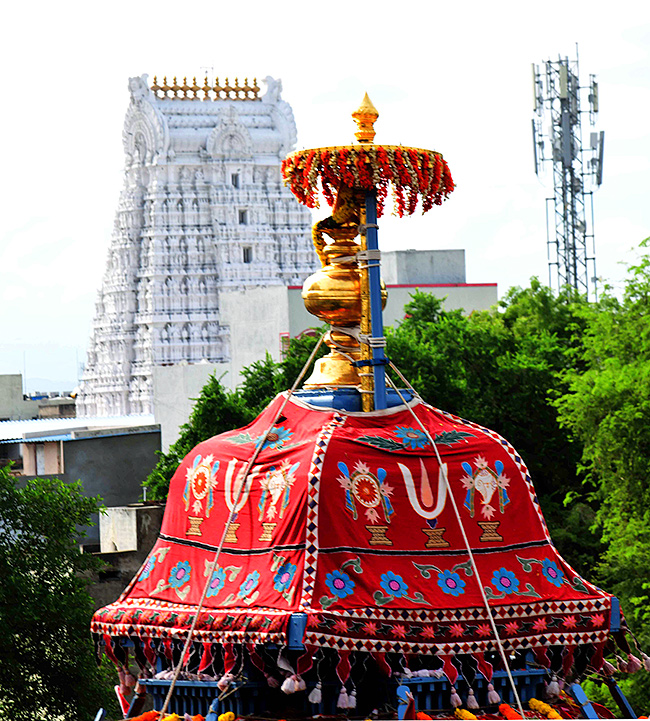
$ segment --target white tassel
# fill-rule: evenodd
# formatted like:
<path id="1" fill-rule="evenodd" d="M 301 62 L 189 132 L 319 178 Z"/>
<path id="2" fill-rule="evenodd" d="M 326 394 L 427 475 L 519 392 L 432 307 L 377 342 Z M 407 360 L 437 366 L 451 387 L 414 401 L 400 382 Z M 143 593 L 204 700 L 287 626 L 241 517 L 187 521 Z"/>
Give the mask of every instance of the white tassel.
<path id="1" fill-rule="evenodd" d="M 316 685 L 309 695 L 307 700 L 312 704 L 317 705 L 321 703 L 322 699 L 322 685 L 319 680 Z"/>
<path id="2" fill-rule="evenodd" d="M 637 657 L 630 653 L 629 652 L 627 657 L 628 661 L 626 667 L 626 671 L 629 673 L 634 673 L 638 671 L 643 667 L 641 661 Z"/>
<path id="3" fill-rule="evenodd" d="M 356 696 L 356 689 L 353 689 L 348 696 L 348 709 L 355 709 L 357 705 Z"/>
<path id="4" fill-rule="evenodd" d="M 233 680 L 234 682 L 235 676 L 230 673 L 226 673 L 218 680 L 217 685 L 220 691 L 225 691 L 230 685 Z"/>
<path id="5" fill-rule="evenodd" d="M 616 665 L 619 671 L 624 673 L 627 672 L 627 665 L 626 661 L 623 660 L 621 656 L 617 655 L 616 656 Z"/>
<path id="6" fill-rule="evenodd" d="M 603 673 L 607 676 L 612 676 L 616 673 L 616 669 L 609 661 L 605 660 L 603 663 L 602 669 L 601 669 Z"/>
<path id="7" fill-rule="evenodd" d="M 550 682 L 546 688 L 546 697 L 550 699 L 554 699 L 559 698 L 560 692 L 560 688 L 557 680 L 557 676 L 553 675 Z"/>
<path id="8" fill-rule="evenodd" d="M 501 703 L 501 698 L 499 693 L 495 689 L 493 684 L 489 683 L 487 687 L 488 691 L 487 700 L 489 705 L 496 705 Z"/>
<path id="9" fill-rule="evenodd" d="M 306 689 L 306 684 L 304 680 L 301 676 L 298 675 L 297 674 L 295 678 L 296 682 L 296 691 L 305 691 Z"/>
<path id="10" fill-rule="evenodd" d="M 344 709 L 348 709 L 348 697 L 347 692 L 344 685 L 339 695 L 337 702 L 337 708 Z"/>
<path id="11" fill-rule="evenodd" d="M 641 656 L 643 661 L 643 665 L 646 671 L 650 672 L 650 657 L 644 653 L 642 651 Z"/>
<path id="12" fill-rule="evenodd" d="M 453 708 L 460 708 L 462 704 L 462 700 L 458 694 L 455 686 L 452 686 L 452 690 L 450 698 L 450 702 Z"/>
<path id="13" fill-rule="evenodd" d="M 183 721 L 192 721 L 192 717 L 187 712 L 184 714 Z"/>
<path id="14" fill-rule="evenodd" d="M 467 709 L 478 709 L 479 705 L 477 701 L 472 688 L 469 688 L 467 702 Z"/>
<path id="15" fill-rule="evenodd" d="M 289 676 L 284 681 L 281 686 L 281 690 L 286 694 L 292 694 L 296 692 L 296 676 Z"/>

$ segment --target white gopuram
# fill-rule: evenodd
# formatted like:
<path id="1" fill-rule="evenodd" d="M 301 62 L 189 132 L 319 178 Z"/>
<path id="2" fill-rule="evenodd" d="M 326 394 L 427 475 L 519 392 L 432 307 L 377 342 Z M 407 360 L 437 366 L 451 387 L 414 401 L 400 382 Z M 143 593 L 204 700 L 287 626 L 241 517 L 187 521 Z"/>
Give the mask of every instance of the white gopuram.
<path id="1" fill-rule="evenodd" d="M 230 329 L 218 312 L 220 292 L 270 286 L 299 284 L 318 267 L 310 236 L 311 216 L 281 183 L 280 162 L 296 143 L 296 128 L 290 104 L 281 99 L 281 82 L 270 77 L 265 79 L 266 91 L 262 96 L 256 82 L 209 84 L 207 78 L 203 86 L 174 83 L 148 86 L 146 75 L 129 79 L 130 101 L 122 134 L 126 158 L 124 187 L 119 202 L 106 269 L 98 299 L 77 411 L 80 416 L 153 413 L 152 371 L 154 366 L 204 362 L 221 363 L 229 361 Z"/>

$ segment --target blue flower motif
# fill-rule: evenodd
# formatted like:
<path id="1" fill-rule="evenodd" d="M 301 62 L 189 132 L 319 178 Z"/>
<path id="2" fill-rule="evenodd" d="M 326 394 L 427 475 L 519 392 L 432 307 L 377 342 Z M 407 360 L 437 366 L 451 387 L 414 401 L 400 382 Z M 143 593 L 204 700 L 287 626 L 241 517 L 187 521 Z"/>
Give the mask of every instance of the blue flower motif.
<path id="1" fill-rule="evenodd" d="M 345 573 L 339 570 L 335 570 L 326 575 L 325 582 L 331 593 L 342 599 L 354 592 L 355 582 Z"/>
<path id="2" fill-rule="evenodd" d="M 548 581 L 557 587 L 562 586 L 564 579 L 564 572 L 558 567 L 556 563 L 548 559 L 543 559 L 542 564 L 542 572 Z"/>
<path id="3" fill-rule="evenodd" d="M 239 596 L 244 597 L 248 596 L 257 586 L 259 582 L 260 576 L 259 572 L 253 571 L 249 573 L 244 581 L 240 586 Z"/>
<path id="4" fill-rule="evenodd" d="M 412 427 L 402 427 L 398 426 L 394 431 L 395 435 L 399 437 L 402 441 L 404 445 L 412 450 L 422 448 L 429 443 L 427 436 L 423 431 L 411 428 Z"/>
<path id="5" fill-rule="evenodd" d="M 268 434 L 261 450 L 264 450 L 268 448 L 275 449 L 281 449 L 291 438 L 293 434 L 292 430 L 286 429 L 282 426 L 273 429 Z M 261 437 L 257 440 L 256 445 L 260 445 Z"/>
<path id="6" fill-rule="evenodd" d="M 519 581 L 513 572 L 506 570 L 503 566 L 499 569 L 493 572 L 492 584 L 500 591 L 507 595 L 519 592 Z"/>
<path id="7" fill-rule="evenodd" d="M 147 579 L 150 575 L 154 569 L 157 559 L 155 555 L 151 555 L 147 560 L 137 581 L 143 581 Z"/>
<path id="8" fill-rule="evenodd" d="M 459 574 L 450 570 L 446 570 L 438 574 L 438 584 L 444 593 L 452 595 L 455 597 L 465 593 L 465 588 L 466 584 Z"/>
<path id="9" fill-rule="evenodd" d="M 206 597 L 211 597 L 217 595 L 222 588 L 224 587 L 226 579 L 226 574 L 224 570 L 218 567 L 213 573 L 206 593 Z"/>
<path id="10" fill-rule="evenodd" d="M 278 570 L 274 578 L 274 586 L 275 590 L 281 593 L 288 590 L 296 571 L 296 565 L 286 561 Z"/>
<path id="11" fill-rule="evenodd" d="M 191 566 L 189 562 L 185 561 L 181 561 L 173 568 L 168 579 L 168 583 L 174 588 L 179 588 L 189 582 L 191 574 Z"/>
<path id="12" fill-rule="evenodd" d="M 388 595 L 398 598 L 406 595 L 408 590 L 408 586 L 400 576 L 390 571 L 389 571 L 381 575 L 380 580 L 380 585 Z"/>

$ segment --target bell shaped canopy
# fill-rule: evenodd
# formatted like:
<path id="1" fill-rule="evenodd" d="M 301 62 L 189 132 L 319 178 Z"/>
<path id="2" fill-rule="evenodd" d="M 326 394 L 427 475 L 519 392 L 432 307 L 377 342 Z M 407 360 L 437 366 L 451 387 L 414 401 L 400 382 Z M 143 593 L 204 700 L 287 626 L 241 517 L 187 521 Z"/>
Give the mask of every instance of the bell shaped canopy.
<path id="1" fill-rule="evenodd" d="M 612 597 L 580 577 L 560 556 L 551 542 L 528 471 L 517 451 L 497 433 L 415 400 L 408 405 L 367 414 L 316 407 L 293 395 L 277 417 L 284 399 L 281 394 L 249 426 L 208 439 L 189 452 L 173 477 L 160 536 L 142 568 L 118 600 L 94 614 L 93 631 L 108 640 L 127 636 L 150 648 L 156 639 L 185 639 L 206 585 L 207 589 L 195 630 L 195 640 L 208 644 L 287 643 L 289 619 L 296 614 L 307 616 L 303 642 L 309 647 L 329 647 L 342 651 L 399 652 L 436 655 L 444 660 L 458 654 L 481 655 L 497 648 L 484 601 L 489 603 L 506 650 L 533 649 L 542 663 L 548 646 L 562 646 L 570 652 L 578 646 L 588 646 L 593 665 L 599 667 L 610 628 Z M 434 438 L 449 481 L 448 487 L 435 452 L 413 413 Z M 247 477 L 243 474 L 268 427 L 272 427 Z M 226 537 L 214 571 L 210 568 L 224 533 Z M 475 560 L 478 575 L 470 562 L 461 524 Z"/>

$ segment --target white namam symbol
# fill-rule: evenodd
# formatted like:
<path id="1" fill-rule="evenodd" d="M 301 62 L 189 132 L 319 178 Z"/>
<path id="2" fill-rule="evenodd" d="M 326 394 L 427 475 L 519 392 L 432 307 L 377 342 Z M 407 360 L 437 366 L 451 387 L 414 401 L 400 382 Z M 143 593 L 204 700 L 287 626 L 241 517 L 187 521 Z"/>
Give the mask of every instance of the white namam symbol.
<path id="1" fill-rule="evenodd" d="M 279 468 L 272 467 L 265 477 L 259 480 L 262 489 L 262 493 L 258 507 L 260 521 L 266 511 L 266 518 L 270 520 L 275 518 L 278 504 L 282 498 L 279 511 L 279 517 L 282 518 L 283 514 L 289 503 L 290 490 L 295 481 L 295 473 L 300 465 L 300 461 L 292 465 L 289 461 L 284 461 Z M 267 502 L 270 497 L 270 503 L 267 508 Z"/>
<path id="2" fill-rule="evenodd" d="M 443 511 L 446 502 L 447 492 L 447 484 L 445 478 L 447 471 L 447 465 L 443 464 L 439 469 L 438 478 L 437 497 L 434 497 L 427 471 L 422 459 L 420 459 L 419 497 L 412 474 L 408 467 L 400 463 L 397 464 L 401 471 L 407 491 L 410 504 L 417 514 L 428 520 L 435 518 Z"/>

